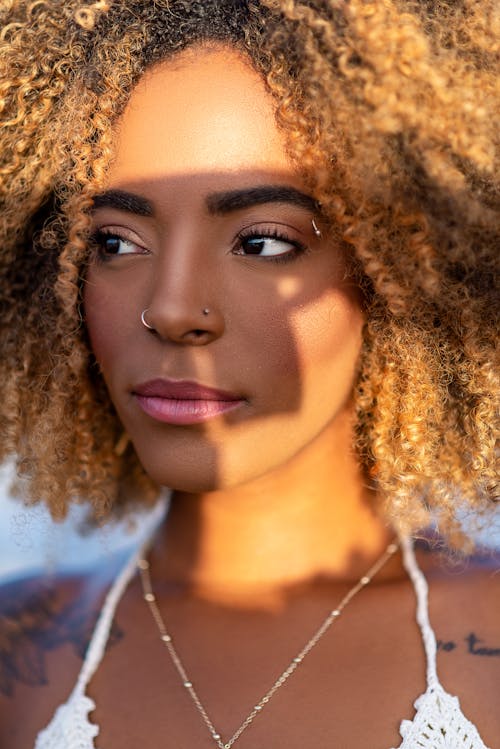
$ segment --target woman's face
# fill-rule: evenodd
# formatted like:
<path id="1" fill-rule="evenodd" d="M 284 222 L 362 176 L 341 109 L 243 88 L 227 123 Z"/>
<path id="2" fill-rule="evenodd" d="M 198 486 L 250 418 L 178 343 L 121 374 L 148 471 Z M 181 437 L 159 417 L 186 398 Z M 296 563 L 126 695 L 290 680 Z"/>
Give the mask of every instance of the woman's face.
<path id="1" fill-rule="evenodd" d="M 274 104 L 261 79 L 240 54 L 228 47 L 189 50 L 147 72 L 136 87 L 116 131 L 116 157 L 107 176 L 105 190 L 96 198 L 93 222 L 98 252 L 89 269 L 85 289 L 85 312 L 91 343 L 115 407 L 145 469 L 155 481 L 182 491 L 197 492 L 237 486 L 284 464 L 326 431 L 344 430 L 361 341 L 362 316 L 358 290 L 345 280 L 342 252 L 326 236 L 326 229 L 287 155 L 283 135 L 276 126 Z M 140 322 L 143 310 L 152 331 Z M 324 234 L 317 237 L 312 221 Z"/>

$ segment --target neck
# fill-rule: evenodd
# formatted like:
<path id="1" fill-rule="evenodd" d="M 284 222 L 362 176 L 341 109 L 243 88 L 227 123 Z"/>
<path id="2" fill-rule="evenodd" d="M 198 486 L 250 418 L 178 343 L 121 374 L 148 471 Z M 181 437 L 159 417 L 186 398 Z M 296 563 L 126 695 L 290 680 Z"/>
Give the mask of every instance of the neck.
<path id="1" fill-rule="evenodd" d="M 392 534 L 376 514 L 376 499 L 366 488 L 354 455 L 344 443 L 349 435 L 339 435 L 338 424 L 335 433 L 324 432 L 289 463 L 243 486 L 200 494 L 174 494 L 166 531 L 166 540 L 157 559 L 169 580 L 188 584 L 199 594 L 213 598 L 226 599 L 262 597 L 318 577 L 349 581 L 357 579 L 383 550 Z"/>

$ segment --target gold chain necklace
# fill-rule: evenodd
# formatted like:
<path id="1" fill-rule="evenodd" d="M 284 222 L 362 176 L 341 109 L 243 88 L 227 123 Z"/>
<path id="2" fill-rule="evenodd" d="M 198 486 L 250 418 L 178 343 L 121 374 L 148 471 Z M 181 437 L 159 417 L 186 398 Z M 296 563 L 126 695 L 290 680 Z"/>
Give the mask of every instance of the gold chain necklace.
<path id="1" fill-rule="evenodd" d="M 158 607 L 152 587 L 150 572 L 150 564 L 145 558 L 141 558 L 138 563 L 144 598 L 159 629 L 161 640 L 166 647 L 182 681 L 183 685 L 189 694 L 209 731 L 214 742 L 219 749 L 230 749 L 257 716 L 269 702 L 278 689 L 283 686 L 308 654 L 338 618 L 343 610 L 352 599 L 362 588 L 366 587 L 393 554 L 397 551 L 399 544 L 393 542 L 386 549 L 382 555 L 349 591 L 340 602 L 336 608 L 330 611 L 325 619 L 307 643 L 281 674 L 271 687 L 254 707 L 229 740 L 225 742 L 208 715 L 186 671 L 174 645 Z"/>

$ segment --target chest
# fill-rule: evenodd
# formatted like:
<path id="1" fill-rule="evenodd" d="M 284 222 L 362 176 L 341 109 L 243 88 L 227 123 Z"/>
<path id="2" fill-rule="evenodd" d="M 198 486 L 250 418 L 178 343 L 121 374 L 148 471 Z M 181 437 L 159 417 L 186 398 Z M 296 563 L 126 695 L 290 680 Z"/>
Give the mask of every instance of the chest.
<path id="1" fill-rule="evenodd" d="M 243 749 L 271 746 L 365 749 L 389 749 L 400 745 L 399 723 L 414 716 L 413 702 L 426 688 L 426 660 L 420 631 L 415 621 L 415 602 L 412 588 L 397 585 L 384 591 L 367 591 L 346 610 L 248 726 L 234 745 Z M 227 741 L 245 720 L 261 697 L 269 690 L 322 621 L 327 602 L 321 594 L 305 608 L 299 606 L 272 616 L 255 613 L 240 616 L 211 607 L 191 605 L 172 607 L 166 618 L 189 678 L 217 731 Z M 92 718 L 100 727 L 99 749 L 130 749 L 140 744 L 144 749 L 210 747 L 215 746 L 198 708 L 184 686 L 148 612 L 131 596 L 119 612 L 119 622 L 125 634 L 119 645 L 111 649 L 88 690 L 98 706 Z M 460 694 L 463 711 L 491 736 L 500 736 L 500 724 L 475 696 L 484 693 L 485 680 L 492 685 L 500 676 L 498 664 L 481 662 L 459 639 L 467 627 L 463 621 L 456 630 L 437 601 L 434 609 L 440 646 L 439 665 L 443 683 L 453 693 Z"/>

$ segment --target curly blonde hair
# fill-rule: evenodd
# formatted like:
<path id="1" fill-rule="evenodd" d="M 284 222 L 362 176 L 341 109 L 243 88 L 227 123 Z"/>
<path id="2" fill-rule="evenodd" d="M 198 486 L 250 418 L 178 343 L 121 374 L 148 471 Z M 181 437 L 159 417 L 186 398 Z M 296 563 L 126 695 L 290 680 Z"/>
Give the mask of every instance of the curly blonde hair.
<path id="1" fill-rule="evenodd" d="M 85 498 L 97 518 L 128 506 L 134 496 L 151 503 L 157 493 L 129 445 L 123 450 L 122 430 L 92 356 L 80 312 L 82 284 L 88 259 L 89 210 L 113 155 L 113 127 L 137 80 L 147 67 L 189 46 L 220 41 L 238 47 L 260 71 L 276 101 L 278 120 L 287 134 L 290 153 L 302 170 L 334 233 L 350 251 L 353 272 L 365 293 L 366 319 L 359 377 L 356 386 L 356 445 L 360 459 L 383 500 L 386 517 L 408 531 L 424 524 L 432 513 L 452 542 L 459 543 L 457 508 L 486 512 L 495 497 L 495 410 L 498 385 L 494 370 L 496 309 L 494 263 L 498 247 L 498 156 L 500 16 L 496 0 L 154 0 L 102 0 L 84 5 L 81 0 L 3 0 L 0 41 L 0 190 L 2 210 L 0 272 L 2 402 L 0 459 L 13 454 L 30 500 L 45 499 L 55 519 L 64 516 L 70 499 Z"/>

